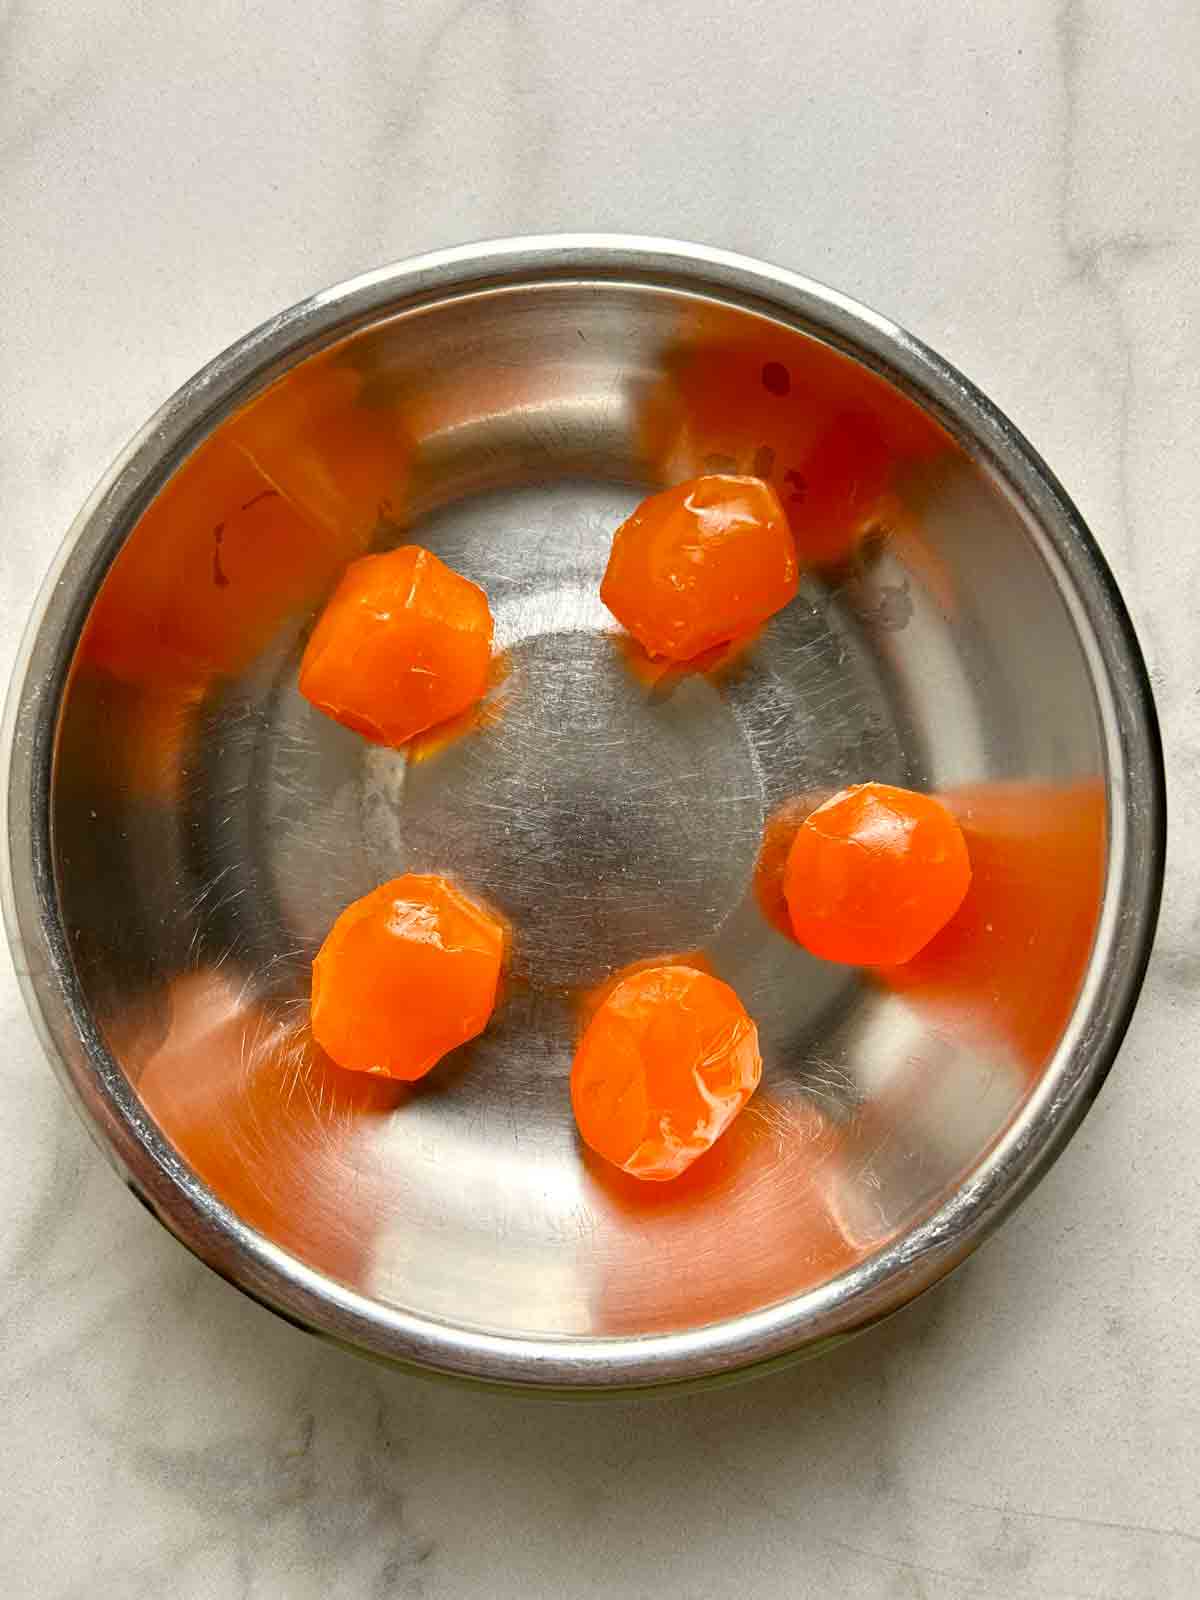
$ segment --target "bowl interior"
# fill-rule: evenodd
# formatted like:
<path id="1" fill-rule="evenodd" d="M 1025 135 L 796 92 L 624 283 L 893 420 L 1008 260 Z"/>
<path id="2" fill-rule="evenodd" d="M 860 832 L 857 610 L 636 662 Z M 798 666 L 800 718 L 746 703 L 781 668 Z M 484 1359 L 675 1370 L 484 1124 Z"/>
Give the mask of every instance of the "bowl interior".
<path id="1" fill-rule="evenodd" d="M 146 1111 L 206 1186 L 246 1224 L 326 1279 L 411 1316 L 500 1336 L 623 1336 L 686 1331 L 753 1313 L 820 1287 L 905 1233 L 966 1182 L 1052 1064 L 1088 965 L 1108 864 L 1105 756 L 1089 654 L 1054 559 L 1014 498 L 899 389 L 763 305 L 610 276 L 604 280 L 518 283 L 429 298 L 301 361 L 213 429 L 142 514 L 90 610 L 62 705 L 51 802 L 54 866 L 71 955 L 91 1014 Z M 766 1067 L 761 1094 L 715 1150 L 675 1185 L 639 1185 L 589 1159 L 574 1136 L 566 1080 L 588 994 L 626 962 L 691 951 L 736 987 L 759 1025 Z M 315 1051 L 305 1027 L 310 961 L 331 920 L 350 899 L 403 870 L 448 871 L 511 918 L 514 950 L 503 1002 L 489 1031 L 411 1089 L 339 1072 Z M 373 747 L 316 714 L 296 692 L 297 660 L 322 599 L 349 558 L 409 540 L 424 543 L 488 590 L 497 622 L 497 677 L 482 717 L 401 753 Z M 769 476 L 791 510 L 807 567 L 800 597 L 745 648 L 687 671 L 660 671 L 630 648 L 597 598 L 611 532 L 647 490 L 708 469 Z M 975 880 L 960 916 L 908 967 L 870 973 L 818 963 L 785 937 L 778 868 L 798 817 L 842 785 L 871 777 L 940 792 L 960 815 L 971 846 Z"/>

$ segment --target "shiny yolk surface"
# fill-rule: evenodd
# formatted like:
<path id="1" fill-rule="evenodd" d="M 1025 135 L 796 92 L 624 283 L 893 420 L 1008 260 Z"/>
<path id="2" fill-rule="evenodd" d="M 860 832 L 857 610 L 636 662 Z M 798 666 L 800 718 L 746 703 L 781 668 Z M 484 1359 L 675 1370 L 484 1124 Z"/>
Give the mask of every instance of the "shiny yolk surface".
<path id="1" fill-rule="evenodd" d="M 785 867 L 784 892 L 795 937 L 814 954 L 829 960 L 860 965 L 902 964 L 916 955 L 959 909 L 971 880 L 970 860 L 960 827 L 946 807 L 932 797 L 882 783 L 866 783 L 845 789 L 811 813 L 797 830 Z"/>
<path id="2" fill-rule="evenodd" d="M 487 690 L 493 624 L 484 592 L 420 546 L 404 546 L 382 555 L 364 557 L 350 565 L 317 623 L 301 663 L 299 689 L 318 709 L 375 742 L 398 747 L 425 730 L 469 709 Z"/>
<path id="3" fill-rule="evenodd" d="M 311 1006 L 312 1031 L 319 1045 L 342 1067 L 410 1081 L 422 1077 L 448 1052 L 482 1032 L 492 1014 L 502 962 L 505 931 L 502 923 L 441 876 L 408 874 L 388 882 L 350 905 L 337 919 L 314 961 Z"/>
<path id="4" fill-rule="evenodd" d="M 799 583 L 796 550 L 787 519 L 774 490 L 757 478 L 711 475 L 683 483 L 646 499 L 616 533 L 600 593 L 605 605 L 651 655 L 684 661 L 759 625 L 794 598 Z"/>
<path id="5" fill-rule="evenodd" d="M 579 1045 L 572 1070 L 571 1091 L 573 1109 L 582 1139 L 598 1154 L 637 1178 L 664 1181 L 680 1175 L 721 1136 L 757 1087 L 761 1074 L 757 1030 L 734 991 L 716 978 L 686 966 L 666 965 L 642 969 L 618 985 L 597 1010 Z"/>

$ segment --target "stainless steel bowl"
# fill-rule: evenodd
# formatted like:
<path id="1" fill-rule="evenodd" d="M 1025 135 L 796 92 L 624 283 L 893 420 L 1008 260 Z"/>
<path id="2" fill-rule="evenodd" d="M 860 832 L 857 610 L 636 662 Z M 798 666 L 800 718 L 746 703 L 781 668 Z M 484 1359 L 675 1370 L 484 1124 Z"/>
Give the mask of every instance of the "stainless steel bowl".
<path id="1" fill-rule="evenodd" d="M 1129 622 L 1100 554 L 1060 486 L 1015 429 L 949 365 L 881 316 L 793 274 L 692 245 L 602 236 L 520 240 L 431 255 L 314 295 L 224 353 L 167 403 L 115 466 L 71 531 L 30 630 L 11 699 L 5 911 L 34 1020 L 85 1121 L 132 1188 L 194 1253 L 283 1316 L 381 1357 L 512 1385 L 588 1390 L 679 1384 L 810 1352 L 895 1310 L 962 1260 L 1044 1173 L 1097 1093 L 1131 1015 L 1156 921 L 1166 823 L 1152 696 Z M 624 962 L 700 950 L 760 1022 L 765 1087 L 731 1133 L 677 1185 L 640 1187 L 588 1159 L 575 1138 L 565 1088 L 583 993 Z M 342 904 L 404 868 L 449 870 L 512 917 L 513 971 L 492 1029 L 414 1089 L 345 1075 L 320 1058 L 305 1030 L 309 959 Z M 295 691 L 297 656 L 324 595 L 347 558 L 412 536 L 487 587 L 503 665 L 482 722 L 405 755 L 370 747 L 313 712 Z M 596 597 L 610 532 L 648 488 L 708 468 L 769 475 L 789 502 L 812 562 L 801 595 L 740 658 L 660 675 L 624 646 Z M 813 961 L 779 931 L 777 866 L 789 825 L 813 798 L 870 776 L 937 790 L 957 808 L 970 839 L 976 879 L 962 914 L 909 968 L 869 974 Z"/>

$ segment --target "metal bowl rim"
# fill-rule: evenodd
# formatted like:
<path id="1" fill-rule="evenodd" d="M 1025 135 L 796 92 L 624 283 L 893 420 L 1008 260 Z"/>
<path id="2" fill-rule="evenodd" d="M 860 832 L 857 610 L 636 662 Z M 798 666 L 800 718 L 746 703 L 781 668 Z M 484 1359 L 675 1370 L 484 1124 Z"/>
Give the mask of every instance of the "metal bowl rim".
<path id="1" fill-rule="evenodd" d="M 18 977 L 45 1050 L 93 1137 L 138 1198 L 195 1254 L 252 1297 L 302 1327 L 392 1361 L 492 1383 L 564 1391 L 618 1391 L 708 1381 L 825 1347 L 898 1309 L 962 1261 L 1043 1177 L 1094 1099 L 1112 1064 L 1134 1009 L 1153 939 L 1164 872 L 1167 807 L 1161 745 L 1151 687 L 1134 630 L 1109 569 L 1079 513 L 1039 455 L 1005 416 L 950 364 L 890 320 L 814 280 L 728 252 L 670 240 L 607 234 L 571 234 L 494 241 L 432 253 L 376 270 L 317 293 L 266 322 L 211 361 L 172 396 L 120 455 L 70 528 L 26 628 L 9 693 L 3 732 L 10 765 L 0 798 L 0 892 Z M 963 1184 L 935 1213 L 827 1284 L 761 1310 L 690 1330 L 631 1338 L 509 1336 L 402 1312 L 328 1280 L 247 1227 L 207 1189 L 154 1126 L 94 1025 L 59 920 L 50 831 L 50 799 L 57 715 L 79 631 L 104 574 L 138 517 L 182 460 L 224 416 L 299 360 L 367 325 L 432 302 L 475 292 L 571 280 L 631 282 L 720 299 L 797 326 L 881 373 L 938 417 L 1025 511 L 1075 619 L 1091 663 L 1108 763 L 1111 869 L 1088 976 L 1053 1062 L 1012 1123 Z"/>

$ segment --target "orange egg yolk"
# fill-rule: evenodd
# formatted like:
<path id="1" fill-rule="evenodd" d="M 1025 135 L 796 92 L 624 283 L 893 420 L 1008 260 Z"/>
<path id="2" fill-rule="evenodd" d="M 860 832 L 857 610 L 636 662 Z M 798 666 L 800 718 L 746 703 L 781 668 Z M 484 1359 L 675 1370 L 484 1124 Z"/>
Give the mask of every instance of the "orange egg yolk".
<path id="1" fill-rule="evenodd" d="M 596 1011 L 580 1043 L 571 1075 L 572 1106 L 582 1139 L 600 1155 L 636 1178 L 662 1182 L 679 1176 L 723 1134 L 757 1087 L 761 1074 L 757 1029 L 732 988 L 709 975 L 683 965 L 665 965 L 641 969 L 619 984 Z"/>
<path id="2" fill-rule="evenodd" d="M 798 587 L 797 553 L 787 519 L 774 490 L 757 478 L 709 474 L 647 498 L 616 533 L 600 593 L 605 605 L 651 656 L 685 661 L 760 625 L 794 598 Z"/>
<path id="3" fill-rule="evenodd" d="M 350 564 L 316 625 L 301 663 L 299 689 L 318 709 L 375 742 L 398 747 L 425 730 L 469 709 L 487 690 L 493 623 L 484 591 L 419 546 L 404 546 L 382 555 L 365 557 Z"/>
<path id="4" fill-rule="evenodd" d="M 794 935 L 810 952 L 824 959 L 858 965 L 896 964 L 911 960 L 941 929 L 961 906 L 971 879 L 970 859 L 959 825 L 944 805 L 933 797 L 882 783 L 866 783 L 845 789 L 810 814 L 797 830 L 785 865 L 784 892 Z"/>
<path id="5" fill-rule="evenodd" d="M 341 1067 L 413 1081 L 427 1073 L 445 1054 L 483 1032 L 494 1008 L 506 933 L 500 921 L 441 876 L 408 874 L 386 883 L 349 906 L 337 919 L 314 961 L 311 1004 L 312 1031 L 318 1043 Z"/>

